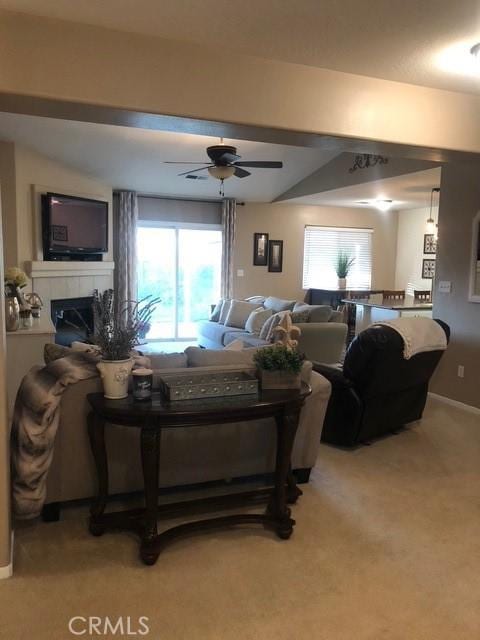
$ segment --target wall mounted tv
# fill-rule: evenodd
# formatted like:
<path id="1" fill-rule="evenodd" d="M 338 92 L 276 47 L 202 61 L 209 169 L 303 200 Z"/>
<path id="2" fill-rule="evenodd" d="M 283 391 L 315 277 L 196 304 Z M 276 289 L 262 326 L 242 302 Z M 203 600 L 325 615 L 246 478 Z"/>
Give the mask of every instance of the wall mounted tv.
<path id="1" fill-rule="evenodd" d="M 108 202 L 48 192 L 42 196 L 42 220 L 44 260 L 102 260 L 102 254 L 108 251 Z"/>

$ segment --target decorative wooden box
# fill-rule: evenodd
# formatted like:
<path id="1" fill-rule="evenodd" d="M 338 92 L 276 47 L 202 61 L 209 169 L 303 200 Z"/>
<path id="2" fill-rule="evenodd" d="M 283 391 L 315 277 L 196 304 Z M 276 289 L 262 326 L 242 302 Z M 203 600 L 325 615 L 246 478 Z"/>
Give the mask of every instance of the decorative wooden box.
<path id="1" fill-rule="evenodd" d="M 207 374 L 201 373 L 177 374 L 167 374 L 160 377 L 160 390 L 167 400 L 174 401 L 189 400 L 203 398 L 211 398 L 227 396 L 253 395 L 258 393 L 258 379 L 252 375 L 245 372 L 220 372 Z"/>

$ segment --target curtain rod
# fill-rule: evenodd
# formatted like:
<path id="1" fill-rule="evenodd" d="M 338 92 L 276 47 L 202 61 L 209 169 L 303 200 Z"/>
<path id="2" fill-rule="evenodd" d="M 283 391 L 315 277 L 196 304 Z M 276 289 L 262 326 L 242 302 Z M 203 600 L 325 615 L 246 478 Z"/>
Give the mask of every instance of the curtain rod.
<path id="1" fill-rule="evenodd" d="M 223 199 L 204 199 L 183 197 L 167 196 L 163 196 L 158 194 L 148 193 L 144 193 L 138 192 L 136 196 L 141 197 L 168 200 L 173 200 L 191 202 L 195 202 L 217 204 L 221 204 Z M 236 201 L 237 206 L 244 206 L 246 202 L 242 202 Z M 123 189 L 114 189 L 112 193 L 119 193 Z"/>

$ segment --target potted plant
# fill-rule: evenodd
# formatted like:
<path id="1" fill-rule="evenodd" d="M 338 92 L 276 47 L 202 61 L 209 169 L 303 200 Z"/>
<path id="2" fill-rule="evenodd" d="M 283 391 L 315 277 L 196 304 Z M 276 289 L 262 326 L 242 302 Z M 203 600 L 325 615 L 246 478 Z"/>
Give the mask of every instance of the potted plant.
<path id="1" fill-rule="evenodd" d="M 349 272 L 355 261 L 355 258 L 343 251 L 339 251 L 337 256 L 335 265 L 335 269 L 338 279 L 338 289 L 346 289 L 346 280 Z"/>
<path id="2" fill-rule="evenodd" d="M 94 330 L 93 341 L 100 349 L 102 359 L 97 365 L 103 381 L 105 398 L 118 399 L 128 396 L 128 378 L 133 365 L 132 352 L 136 345 L 142 328 L 149 321 L 159 299 L 153 299 L 147 302 L 148 297 L 138 302 L 127 301 L 117 314 L 115 313 L 114 300 L 114 293 L 112 289 L 108 289 L 101 294 L 95 289 L 93 299 Z"/>
<path id="3" fill-rule="evenodd" d="M 254 357 L 255 363 L 258 369 L 262 389 L 277 389 L 300 388 L 301 384 L 300 374 L 304 360 L 304 356 L 300 354 L 297 350 L 283 344 L 276 344 L 270 347 L 266 347 L 258 350 Z"/>

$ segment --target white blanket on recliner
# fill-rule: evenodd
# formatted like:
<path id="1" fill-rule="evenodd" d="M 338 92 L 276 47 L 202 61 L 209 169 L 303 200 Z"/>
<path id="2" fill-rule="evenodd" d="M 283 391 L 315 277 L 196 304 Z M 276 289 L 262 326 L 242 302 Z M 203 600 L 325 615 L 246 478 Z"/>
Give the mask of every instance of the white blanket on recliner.
<path id="1" fill-rule="evenodd" d="M 444 350 L 447 348 L 447 337 L 442 327 L 435 321 L 429 318 L 423 317 L 401 317 L 394 320 L 375 323 L 377 325 L 388 326 L 397 331 L 404 341 L 404 358 L 409 359 L 418 353 L 431 351 Z"/>

